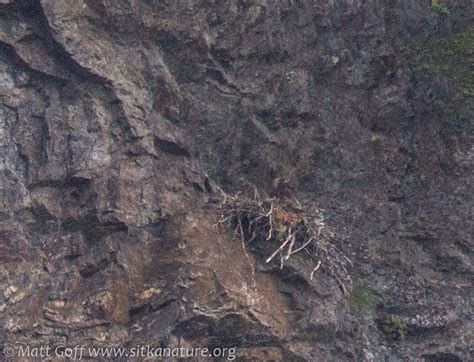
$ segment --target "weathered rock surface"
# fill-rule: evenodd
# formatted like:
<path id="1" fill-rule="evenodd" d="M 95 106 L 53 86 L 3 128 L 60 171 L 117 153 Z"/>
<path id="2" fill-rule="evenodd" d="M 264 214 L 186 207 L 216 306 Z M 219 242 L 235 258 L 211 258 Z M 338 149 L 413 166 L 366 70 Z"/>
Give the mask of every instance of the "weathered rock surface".
<path id="1" fill-rule="evenodd" d="M 383 360 L 472 361 L 473 200 L 474 8 L 472 0 L 446 1 L 449 13 L 435 12 L 428 1 L 294 0 L 283 1 L 9 0 L 0 2 L 0 340 L 1 344 L 126 346 L 139 343 L 169 346 L 198 346 L 237 347 L 240 358 L 251 360 Z M 265 265 L 259 253 L 244 249 L 230 228 L 216 225 L 221 217 L 205 179 L 209 177 L 231 193 L 253 186 L 268 191 L 277 176 L 287 179 L 299 200 L 324 210 L 328 225 L 354 264 L 348 295 L 344 295 L 339 283 L 322 269 L 310 280 L 312 265 L 302 253 L 284 267 Z"/>

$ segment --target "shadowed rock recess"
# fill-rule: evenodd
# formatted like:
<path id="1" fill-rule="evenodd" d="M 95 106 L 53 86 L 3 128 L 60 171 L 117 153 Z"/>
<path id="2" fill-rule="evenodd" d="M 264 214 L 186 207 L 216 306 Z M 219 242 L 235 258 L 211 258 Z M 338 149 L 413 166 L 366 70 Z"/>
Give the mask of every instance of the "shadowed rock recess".
<path id="1" fill-rule="evenodd" d="M 1 0 L 0 15 L 0 345 L 75 346 L 237 347 L 237 360 L 334 361 L 473 361 L 472 282 L 473 278 L 474 62 L 474 4 L 472 0 L 281 0 Z M 280 266 L 279 257 L 266 264 L 266 259 L 280 244 L 262 237 L 245 246 L 232 223 L 223 223 L 218 188 L 231 195 L 256 191 L 270 196 L 276 180 L 286 180 L 286 198 L 297 198 L 305 207 L 320 210 L 334 246 L 353 263 L 348 269 L 352 282 L 339 280 L 324 262 L 311 278 L 317 258 L 309 252 L 300 251 Z"/>

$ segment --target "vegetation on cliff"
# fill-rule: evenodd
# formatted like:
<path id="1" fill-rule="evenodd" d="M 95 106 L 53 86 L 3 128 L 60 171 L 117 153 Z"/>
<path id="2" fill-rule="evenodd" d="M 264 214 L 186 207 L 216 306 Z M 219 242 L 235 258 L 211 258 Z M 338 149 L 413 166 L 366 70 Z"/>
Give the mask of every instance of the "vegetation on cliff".
<path id="1" fill-rule="evenodd" d="M 458 95 L 459 99 L 468 100 L 472 101 L 474 97 L 474 30 L 467 31 L 446 37 L 433 39 L 416 48 L 416 64 L 419 69 L 433 74 L 437 74 L 445 76 L 456 83 L 460 87 L 460 91 Z"/>

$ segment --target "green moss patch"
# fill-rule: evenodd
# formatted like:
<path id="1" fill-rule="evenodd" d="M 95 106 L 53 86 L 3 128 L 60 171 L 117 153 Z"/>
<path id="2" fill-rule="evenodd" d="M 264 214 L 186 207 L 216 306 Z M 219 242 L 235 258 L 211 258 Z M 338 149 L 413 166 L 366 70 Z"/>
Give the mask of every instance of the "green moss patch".
<path id="1" fill-rule="evenodd" d="M 348 299 L 349 308 L 354 312 L 362 314 L 370 314 L 375 311 L 376 306 L 378 303 L 378 298 L 373 290 L 364 285 L 358 285 L 354 287 L 349 296 Z"/>
<path id="2" fill-rule="evenodd" d="M 419 70 L 426 71 L 430 73 L 443 75 L 455 82 L 462 88 L 458 98 L 466 99 L 469 98 L 474 98 L 474 31 L 469 31 L 442 38 L 431 40 L 420 46 L 415 49 L 415 53 L 416 65 Z"/>
<path id="3" fill-rule="evenodd" d="M 401 340 L 405 339 L 408 331 L 408 327 L 406 322 L 400 319 L 393 317 L 385 317 L 382 322 L 382 327 L 384 332 L 389 339 L 397 340 Z"/>
<path id="4" fill-rule="evenodd" d="M 433 1 L 431 7 L 431 11 L 433 16 L 438 16 L 441 14 L 449 14 L 449 10 L 447 4 L 443 3 L 445 2 L 441 0 L 435 0 L 437 1 Z"/>

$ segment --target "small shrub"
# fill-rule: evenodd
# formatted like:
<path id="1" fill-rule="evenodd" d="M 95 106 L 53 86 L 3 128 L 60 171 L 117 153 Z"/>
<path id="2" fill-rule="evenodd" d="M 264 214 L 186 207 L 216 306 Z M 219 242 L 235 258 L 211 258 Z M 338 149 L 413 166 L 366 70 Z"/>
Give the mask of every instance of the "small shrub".
<path id="1" fill-rule="evenodd" d="M 408 329 L 406 322 L 400 319 L 392 317 L 386 317 L 382 322 L 382 327 L 385 334 L 389 337 L 396 340 L 402 340 L 406 337 Z"/>
<path id="2" fill-rule="evenodd" d="M 449 10 L 446 4 L 441 0 L 433 0 L 432 3 L 431 7 L 431 11 L 433 16 L 438 16 L 441 14 L 449 14 Z"/>
<path id="3" fill-rule="evenodd" d="M 384 137 L 380 135 L 372 135 L 370 138 L 370 142 L 373 144 L 378 145 L 382 144 L 384 140 Z"/>

